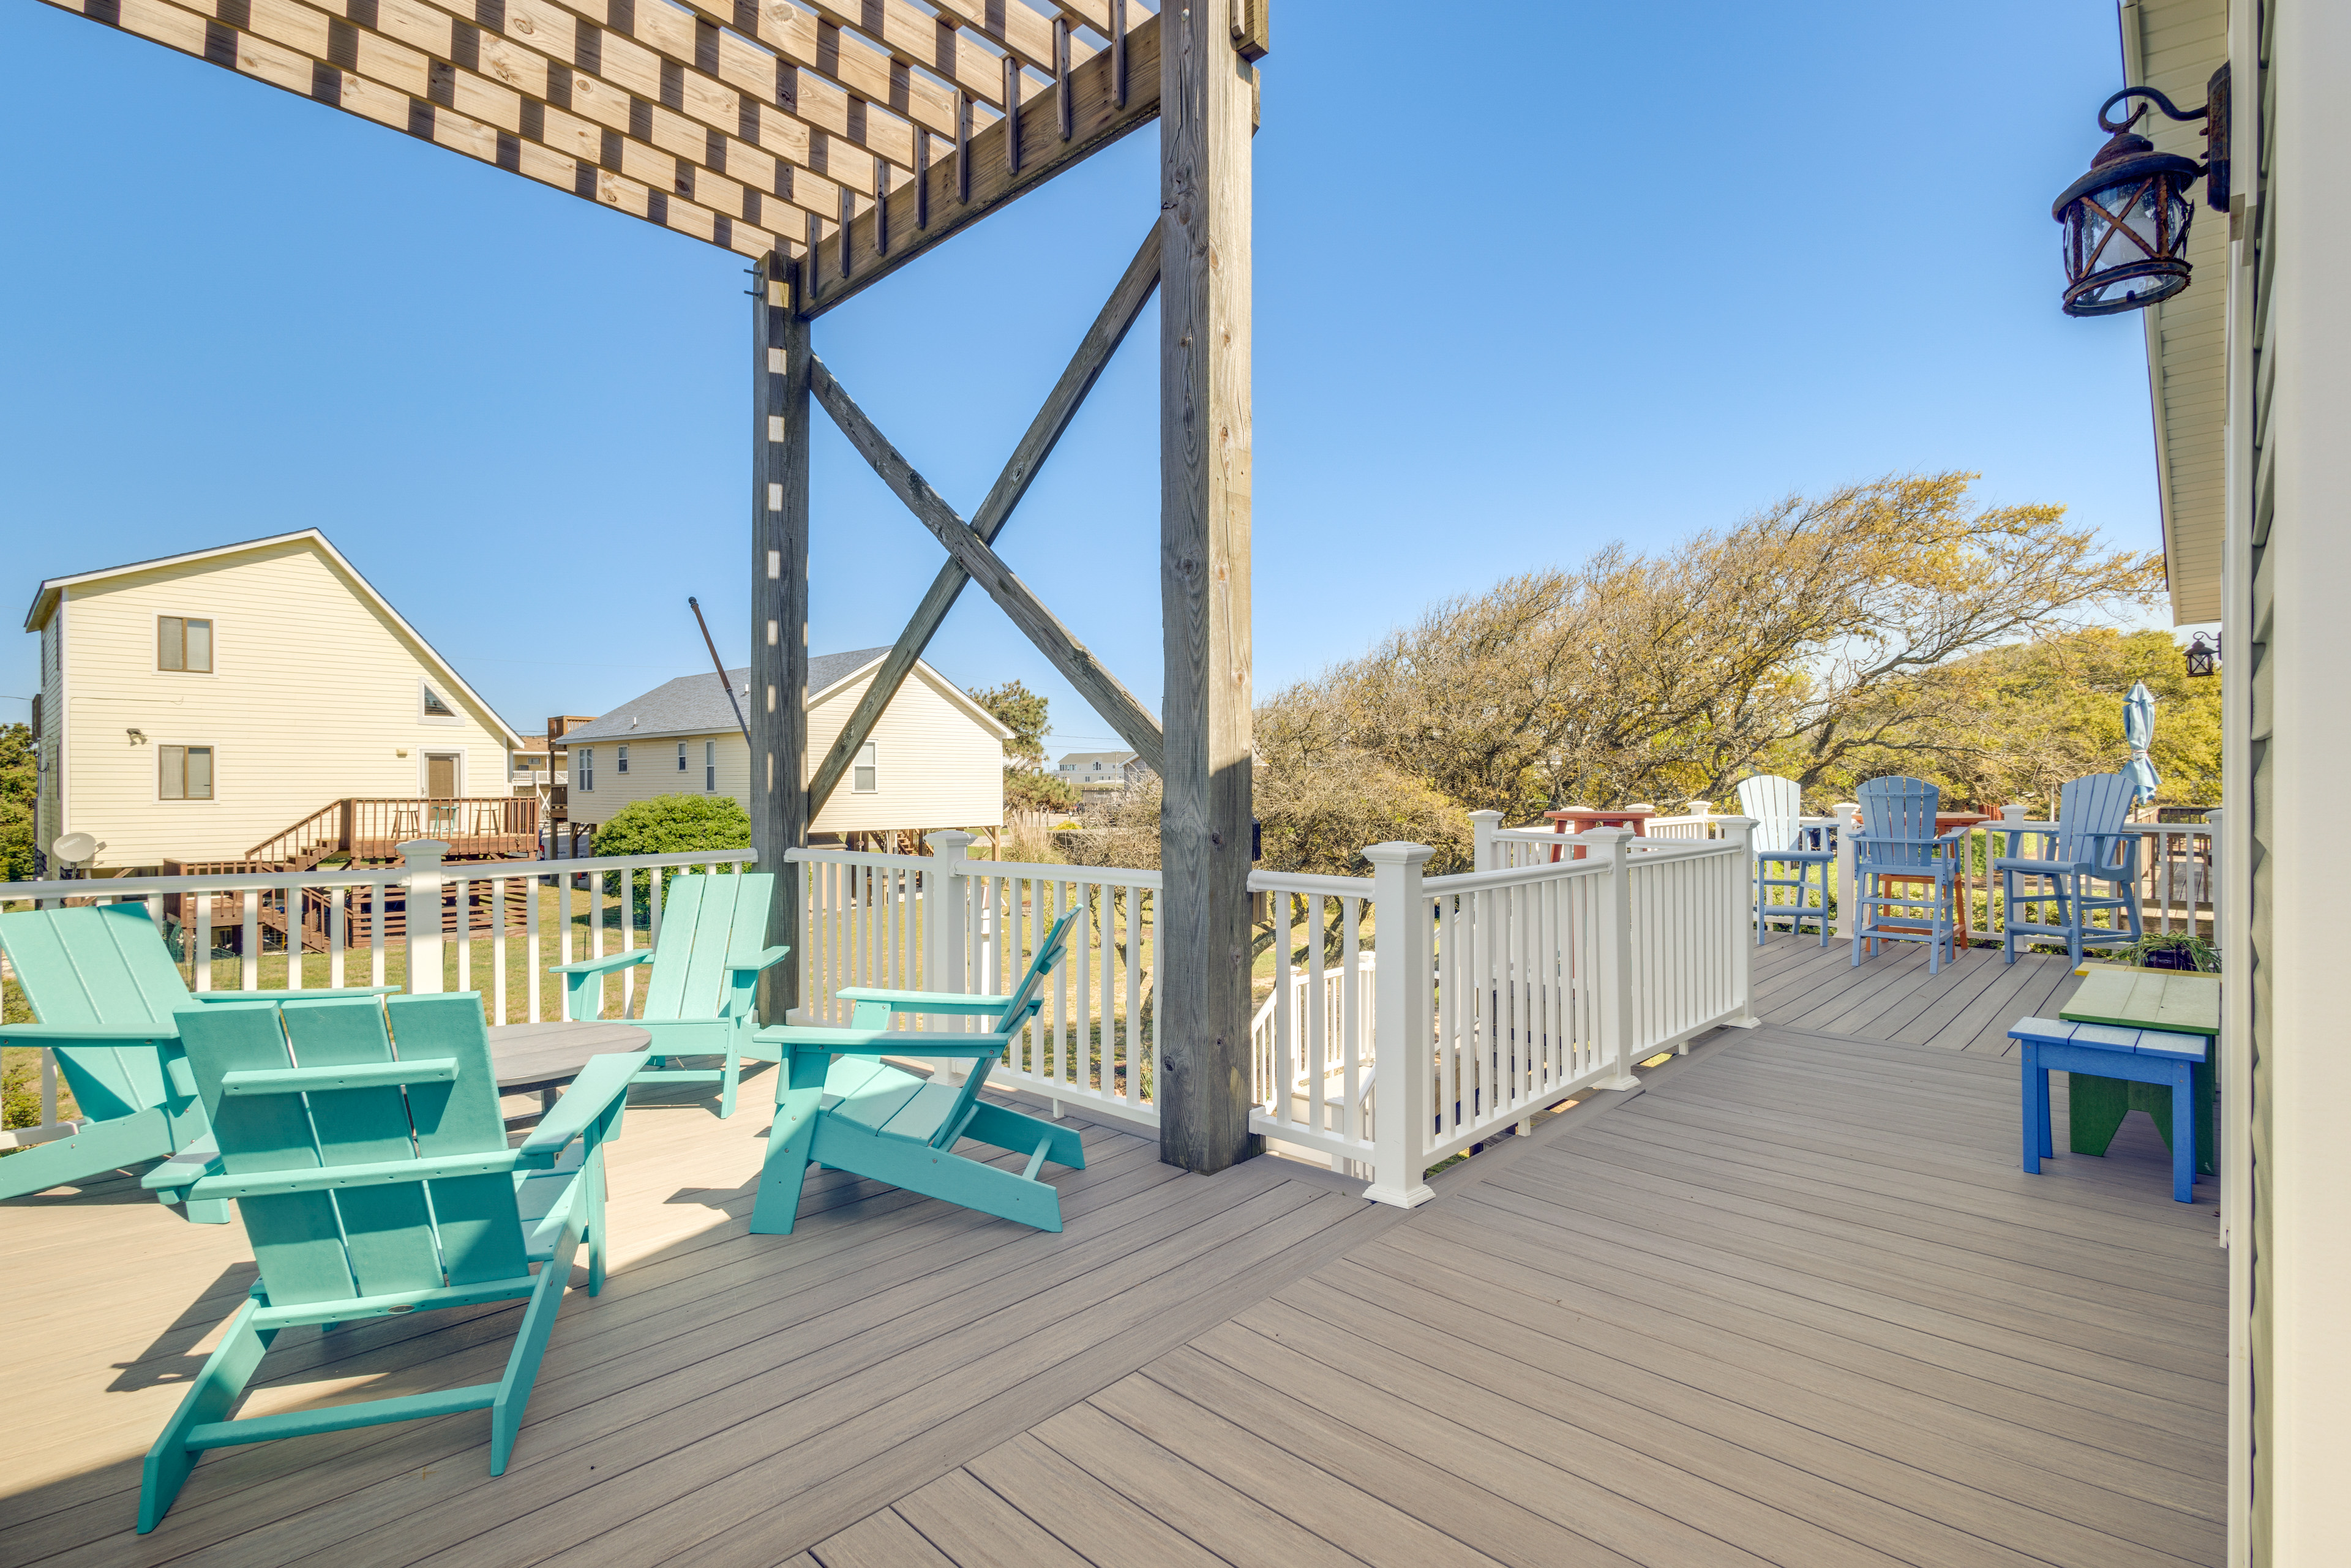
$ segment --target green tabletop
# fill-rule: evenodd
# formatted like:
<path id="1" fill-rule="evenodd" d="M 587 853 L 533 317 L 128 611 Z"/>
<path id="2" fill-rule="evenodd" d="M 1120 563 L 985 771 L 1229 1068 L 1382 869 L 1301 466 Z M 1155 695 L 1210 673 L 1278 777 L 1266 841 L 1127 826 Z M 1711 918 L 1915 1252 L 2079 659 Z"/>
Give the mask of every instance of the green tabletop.
<path id="1" fill-rule="evenodd" d="M 2059 1014 L 2065 1020 L 2213 1036 L 2220 1030 L 2220 979 L 2219 976 L 2181 971 L 2156 970 L 2112 965 L 2091 965 L 2074 997 Z"/>
<path id="2" fill-rule="evenodd" d="M 2209 974 L 2147 969 L 2114 965 L 2092 965 L 2060 1017 L 2066 1020 L 2203 1036 L 2218 1043 L 2221 977 Z M 2165 1088 L 2077 1072 L 2069 1074 L 2069 1143 L 2073 1153 L 2103 1156 L 2129 1109 L 2148 1111 L 2168 1147 L 2172 1137 L 2170 1090 Z M 2215 1050 L 2193 1069 L 2192 1092 L 2197 1126 L 2197 1167 L 2203 1175 L 2218 1174 L 2213 1105 Z"/>

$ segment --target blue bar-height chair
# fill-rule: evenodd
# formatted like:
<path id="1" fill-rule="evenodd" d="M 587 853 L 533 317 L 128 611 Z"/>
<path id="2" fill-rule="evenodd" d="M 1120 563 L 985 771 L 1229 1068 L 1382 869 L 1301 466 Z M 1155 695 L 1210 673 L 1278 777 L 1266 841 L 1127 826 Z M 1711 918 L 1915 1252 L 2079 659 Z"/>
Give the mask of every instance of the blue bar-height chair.
<path id="1" fill-rule="evenodd" d="M 1956 923 L 1954 903 L 1963 829 L 1938 835 L 1938 788 L 1922 779 L 1887 776 L 1863 782 L 1857 792 L 1863 828 L 1854 840 L 1856 915 L 1854 925 L 1852 964 L 1858 967 L 1865 941 L 1901 940 L 1929 942 L 1929 973 L 1938 973 L 1940 962 L 1952 957 Z M 1901 924 L 1884 924 L 1888 908 L 1907 911 Z M 1884 893 L 1886 878 L 1899 879 L 1901 893 Z M 1923 897 L 1915 890 L 1918 882 L 1931 882 L 1931 895 Z M 1926 924 L 1920 924 L 1916 911 L 1920 904 L 1930 905 Z"/>
<path id="2" fill-rule="evenodd" d="M 2137 836 L 2126 831 L 2133 788 L 2128 778 L 2117 772 L 2070 780 L 2063 789 L 2056 831 L 2007 827 L 2005 854 L 1994 860 L 1992 868 L 2001 877 L 2006 911 L 2003 941 L 2005 963 L 2015 963 L 2019 936 L 2064 937 L 2072 962 L 2081 963 L 2085 946 L 2113 946 L 2137 941 L 2144 932 L 2137 897 Z M 2029 831 L 2043 837 L 2045 854 L 2037 857 L 2018 854 L 2018 840 Z M 2022 917 L 2025 907 L 2054 903 L 2058 920 L 2039 923 Z M 2116 924 L 2106 927 L 2091 926 L 2088 916 L 2099 910 L 2116 911 Z M 2046 881 L 2047 886 L 2020 894 L 2016 884 L 2019 876 Z M 2106 883 L 2108 893 L 2093 893 L 2093 883 Z"/>
<path id="3" fill-rule="evenodd" d="M 1742 814 L 1757 821 L 1752 841 L 1755 847 L 1756 943 L 1764 945 L 1768 919 L 1788 919 L 1792 936 L 1800 936 L 1805 920 L 1813 919 L 1818 927 L 1820 946 L 1826 947 L 1830 939 L 1830 884 L 1835 854 L 1827 828 L 1802 823 L 1801 787 L 1792 780 L 1778 776 L 1757 776 L 1740 782 L 1737 792 Z M 1773 887 L 1790 890 L 1793 902 L 1774 906 L 1769 903 Z M 1816 890 L 1820 899 L 1816 908 L 1806 904 L 1807 894 Z M 1772 876 L 1774 867 L 1793 872 L 1792 875 Z"/>

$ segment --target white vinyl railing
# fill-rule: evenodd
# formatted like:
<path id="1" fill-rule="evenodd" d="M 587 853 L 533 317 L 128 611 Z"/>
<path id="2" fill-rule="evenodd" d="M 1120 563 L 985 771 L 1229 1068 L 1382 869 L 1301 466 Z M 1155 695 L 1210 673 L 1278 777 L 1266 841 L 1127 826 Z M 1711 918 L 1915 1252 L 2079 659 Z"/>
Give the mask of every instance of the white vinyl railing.
<path id="1" fill-rule="evenodd" d="M 1633 1087 L 1632 1066 L 1719 1024 L 1749 1024 L 1748 819 L 1705 818 L 1707 836 L 1639 841 L 1619 829 L 1557 838 L 1531 863 L 1427 880 L 1419 871 L 1433 851 L 1408 843 L 1372 846 L 1370 879 L 1257 871 L 1248 885 L 1268 898 L 1270 987 L 1250 1027 L 1251 1131 L 1371 1182 L 1368 1197 L 1407 1206 L 1426 1199 L 1426 1168 L 1590 1089 Z M 804 871 L 802 1021 L 847 1023 L 847 987 L 1008 992 L 1056 917 L 1081 914 L 1043 1009 L 1015 1041 L 990 1082 L 1155 1126 L 1156 1042 L 1150 1028 L 1153 915 L 1161 886 L 1156 872 L 968 860 L 969 834 L 936 833 L 928 857 L 792 850 Z M 907 1057 L 920 1058 L 923 1029 L 970 1026 L 908 1019 Z"/>
<path id="2" fill-rule="evenodd" d="M 438 840 L 403 843 L 398 865 L 287 873 L 78 879 L 0 884 L 0 912 L 78 904 L 140 903 L 162 933 L 191 990 L 323 989 L 394 984 L 411 992 L 479 991 L 488 1024 L 537 1022 L 562 1017 L 561 980 L 547 972 L 555 966 L 655 944 L 666 878 L 680 872 L 738 867 L 753 860 L 750 849 L 549 861 L 444 863 Z M 79 1124 L 61 1116 L 54 1061 L 42 1051 L 40 1124 L 0 1132 L 0 1149 L 71 1134 Z M 605 978 L 605 1016 L 631 1016 L 641 981 L 634 967 Z M 439 919 L 412 920 L 412 913 L 438 905 Z M 631 889 L 639 875 L 647 878 L 642 903 Z"/>

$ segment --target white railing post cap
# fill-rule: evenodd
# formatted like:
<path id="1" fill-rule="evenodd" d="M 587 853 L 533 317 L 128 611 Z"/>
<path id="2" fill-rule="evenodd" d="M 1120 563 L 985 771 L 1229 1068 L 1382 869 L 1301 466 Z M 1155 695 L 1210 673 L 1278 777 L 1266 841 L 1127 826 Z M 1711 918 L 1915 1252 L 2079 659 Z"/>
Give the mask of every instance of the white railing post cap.
<path id="1" fill-rule="evenodd" d="M 1604 842 L 1633 839 L 1635 835 L 1632 829 L 1624 827 L 1595 827 L 1578 834 L 1567 836 L 1576 839 Z"/>
<path id="2" fill-rule="evenodd" d="M 1504 819 L 1505 813 L 1493 810 L 1471 810 L 1468 815 L 1473 823 L 1485 822 L 1499 828 Z"/>
<path id="3" fill-rule="evenodd" d="M 959 830 L 939 830 L 925 835 L 924 841 L 930 846 L 935 855 L 948 859 L 963 858 L 965 851 L 977 841 L 977 835 Z"/>
<path id="4" fill-rule="evenodd" d="M 400 842 L 396 847 L 405 864 L 417 869 L 437 868 L 451 846 L 447 841 L 429 838 Z"/>
<path id="5" fill-rule="evenodd" d="M 1395 841 L 1367 846 L 1362 852 L 1365 859 L 1376 865 L 1418 865 L 1429 860 L 1436 852 L 1433 847 L 1408 841 Z"/>

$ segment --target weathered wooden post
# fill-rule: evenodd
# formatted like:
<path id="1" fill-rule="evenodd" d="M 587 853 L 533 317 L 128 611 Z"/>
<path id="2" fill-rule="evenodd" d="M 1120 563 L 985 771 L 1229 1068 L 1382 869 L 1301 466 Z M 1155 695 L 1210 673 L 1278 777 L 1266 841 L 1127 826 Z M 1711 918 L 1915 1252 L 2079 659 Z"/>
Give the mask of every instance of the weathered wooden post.
<path id="1" fill-rule="evenodd" d="M 793 948 L 792 959 L 765 970 L 760 983 L 760 1018 L 779 1024 L 800 1001 L 802 894 L 799 866 L 784 859 L 784 851 L 804 844 L 808 825 L 805 767 L 810 453 L 810 320 L 800 311 L 799 268 L 782 252 L 771 252 L 754 271 L 754 449 L 751 742 L 752 841 L 758 867 L 778 875 L 766 942 Z"/>
<path id="2" fill-rule="evenodd" d="M 1247 881 L 1250 856 L 1251 162 L 1254 71 L 1237 44 L 1227 5 L 1194 4 L 1160 11 L 1162 189 L 1161 445 L 1165 754 L 1156 1023 L 1163 1072 L 1156 1088 L 1163 1159 L 1198 1172 L 1217 1172 L 1257 1152 L 1249 1126 L 1250 952 Z"/>

